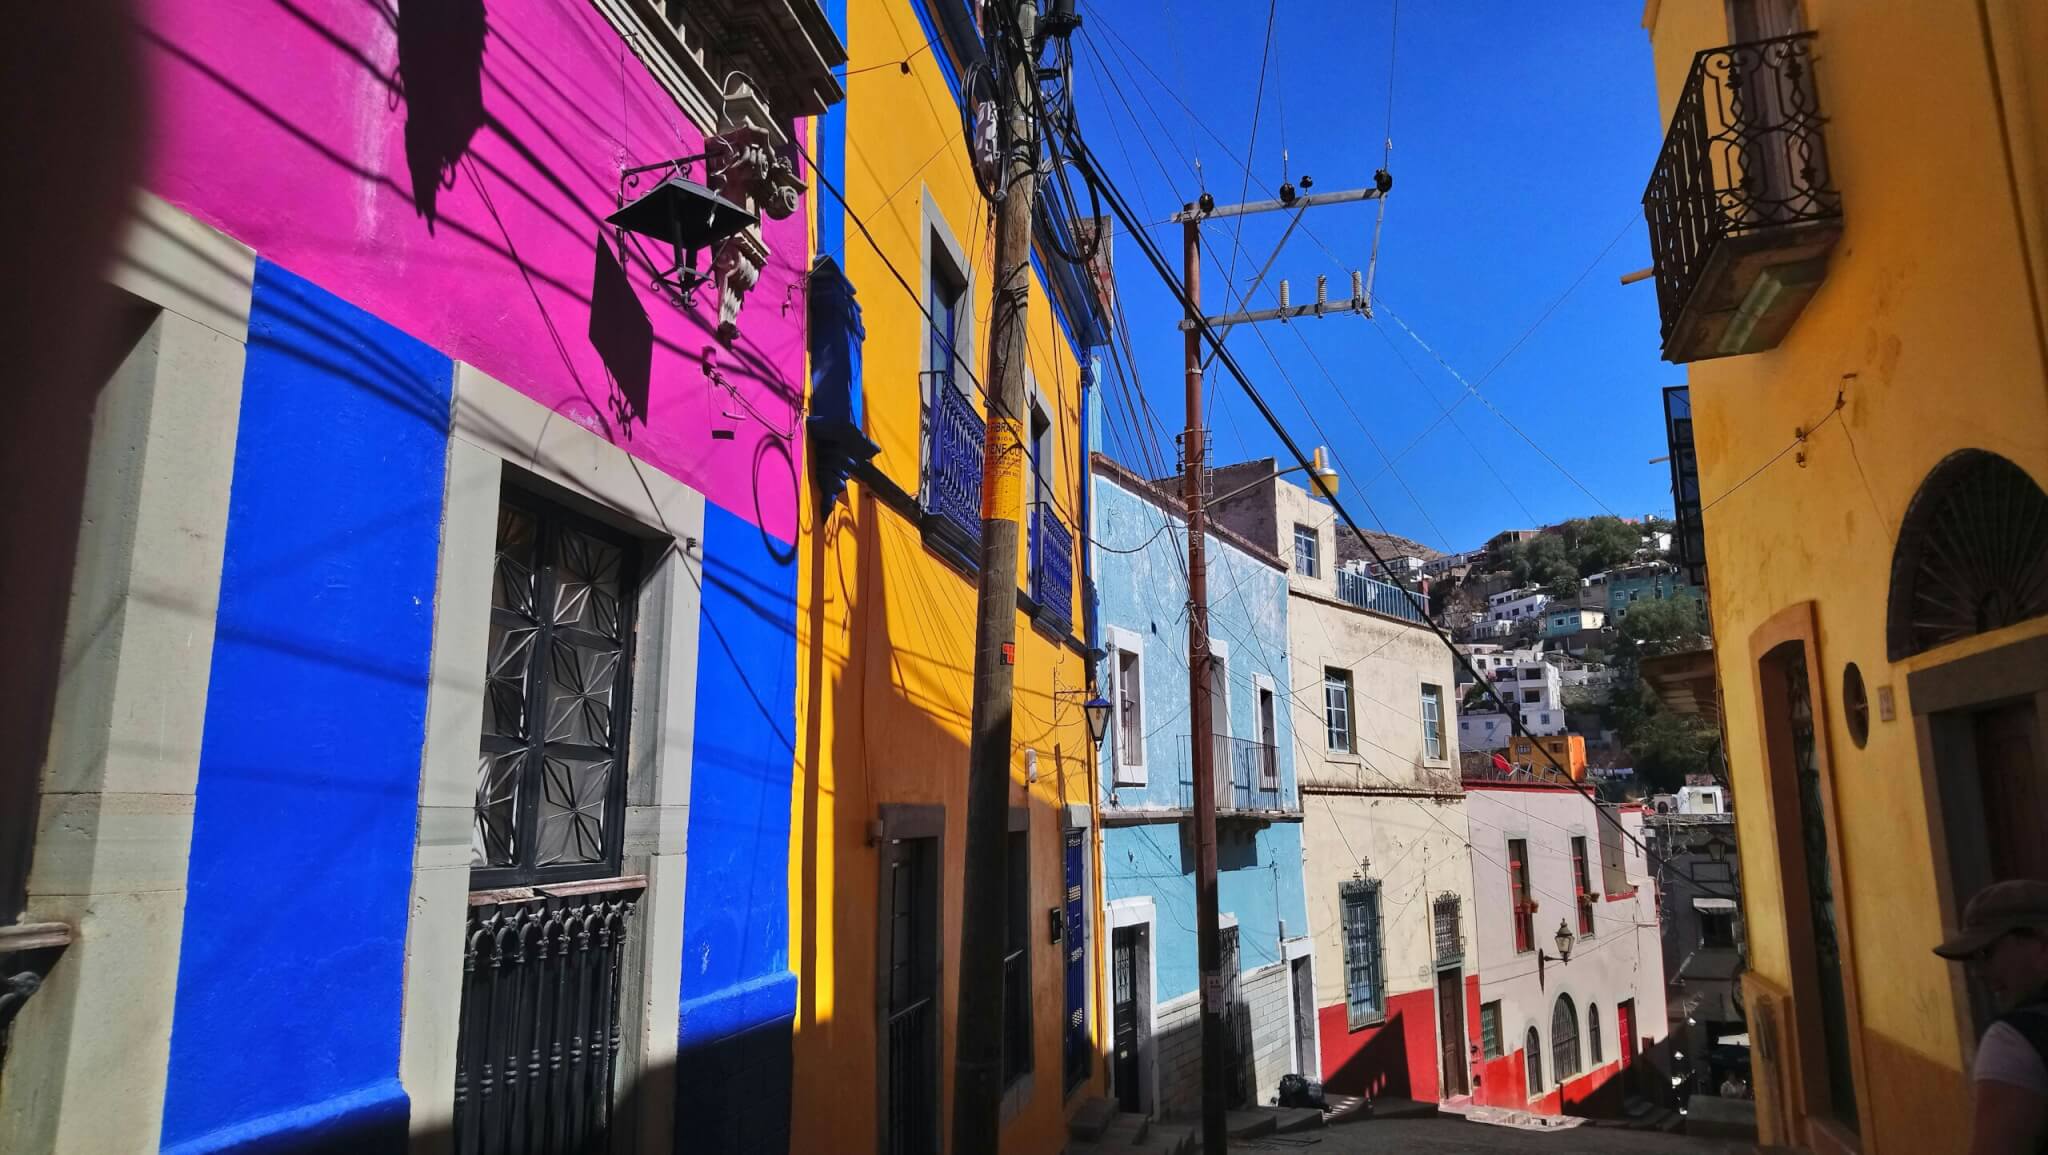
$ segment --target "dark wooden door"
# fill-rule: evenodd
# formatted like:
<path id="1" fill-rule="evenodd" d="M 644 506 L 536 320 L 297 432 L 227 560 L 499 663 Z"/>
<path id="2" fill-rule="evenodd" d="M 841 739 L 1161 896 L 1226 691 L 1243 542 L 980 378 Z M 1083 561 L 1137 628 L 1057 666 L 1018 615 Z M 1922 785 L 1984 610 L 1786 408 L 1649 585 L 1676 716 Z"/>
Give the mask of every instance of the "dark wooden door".
<path id="1" fill-rule="evenodd" d="M 1465 1054 L 1466 1045 L 1464 1027 L 1465 1017 L 1462 975 L 1458 970 L 1442 970 L 1437 975 L 1437 1000 L 1443 1081 L 1442 1094 L 1446 1096 L 1469 1094 Z"/>
<path id="2" fill-rule="evenodd" d="M 890 1155 L 935 1155 L 941 1148 L 939 1133 L 938 1000 L 936 839 L 914 838 L 889 842 L 883 860 L 887 901 L 882 939 L 885 1028 L 883 1065 L 885 1108 L 884 1150 Z"/>
<path id="3" fill-rule="evenodd" d="M 1137 927 L 1121 927 L 1114 930 L 1112 947 L 1113 1025 L 1113 1051 L 1112 1080 L 1121 1110 L 1136 1113 L 1142 1109 L 1139 1081 L 1139 1061 L 1137 1019 Z"/>
<path id="4" fill-rule="evenodd" d="M 2036 752 L 2038 741 L 2035 704 L 2029 699 L 1977 713 L 1973 718 L 1974 744 L 1994 878 L 2048 879 L 2048 839 L 2041 838 L 2041 831 L 2048 828 L 2048 816 L 2042 808 L 2048 797 L 2039 776 Z"/>

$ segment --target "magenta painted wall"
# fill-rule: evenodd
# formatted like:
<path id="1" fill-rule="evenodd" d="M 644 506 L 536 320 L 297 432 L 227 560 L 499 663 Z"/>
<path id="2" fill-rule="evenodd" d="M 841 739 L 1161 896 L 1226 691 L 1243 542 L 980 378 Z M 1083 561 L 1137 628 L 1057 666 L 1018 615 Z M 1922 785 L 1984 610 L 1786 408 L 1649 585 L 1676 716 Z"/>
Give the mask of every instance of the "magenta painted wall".
<path id="1" fill-rule="evenodd" d="M 707 382 L 701 355 L 714 341 L 715 295 L 707 286 L 693 311 L 679 310 L 647 289 L 648 269 L 635 260 L 625 267 L 635 308 L 600 310 L 632 332 L 643 309 L 653 335 L 645 414 L 622 421 L 614 411 L 621 392 L 592 340 L 592 300 L 621 168 L 699 152 L 700 135 L 588 0 L 139 0 L 152 115 L 148 189 L 270 259 L 615 442 L 786 542 L 794 540 L 802 376 L 807 209 L 765 226 L 772 257 L 739 317 L 740 338 L 713 361 L 747 402 L 734 406 Z M 714 421 L 736 431 L 733 440 L 713 440 Z"/>

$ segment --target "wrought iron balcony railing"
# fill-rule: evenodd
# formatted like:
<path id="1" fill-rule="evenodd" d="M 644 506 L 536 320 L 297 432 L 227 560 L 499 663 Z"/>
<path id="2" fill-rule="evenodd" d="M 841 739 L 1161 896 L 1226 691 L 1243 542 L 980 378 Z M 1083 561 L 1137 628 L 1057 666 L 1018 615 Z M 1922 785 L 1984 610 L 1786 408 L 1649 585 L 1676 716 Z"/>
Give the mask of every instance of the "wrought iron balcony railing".
<path id="1" fill-rule="evenodd" d="M 1060 519 L 1050 502 L 1040 501 L 1032 504 L 1030 526 L 1030 596 L 1039 607 L 1046 624 L 1064 631 L 1072 625 L 1073 566 L 1074 548 L 1073 535 Z"/>
<path id="2" fill-rule="evenodd" d="M 941 378 L 929 383 L 933 401 L 928 414 L 925 474 L 921 490 L 926 539 L 958 564 L 970 569 L 978 567 L 981 536 L 981 502 L 986 425 L 966 394 Z"/>
<path id="3" fill-rule="evenodd" d="M 1346 570 L 1339 570 L 1336 575 L 1338 597 L 1343 601 L 1358 608 L 1419 623 L 1425 619 L 1406 590 L 1401 587 Z"/>
<path id="4" fill-rule="evenodd" d="M 1220 817 L 1261 817 L 1295 813 L 1299 811 L 1299 801 L 1289 799 L 1282 788 L 1275 745 L 1216 733 L 1208 739 L 1213 743 L 1213 763 L 1216 783 L 1215 802 Z M 1192 814 L 1195 805 L 1191 756 L 1180 780 L 1180 806 Z"/>
<path id="5" fill-rule="evenodd" d="M 1643 199 L 1655 269 L 1666 360 L 1679 363 L 1775 347 L 1824 276 L 1826 258 L 1840 232 L 1841 198 L 1831 181 L 1813 66 L 1814 32 L 1702 50 L 1694 59 Z"/>

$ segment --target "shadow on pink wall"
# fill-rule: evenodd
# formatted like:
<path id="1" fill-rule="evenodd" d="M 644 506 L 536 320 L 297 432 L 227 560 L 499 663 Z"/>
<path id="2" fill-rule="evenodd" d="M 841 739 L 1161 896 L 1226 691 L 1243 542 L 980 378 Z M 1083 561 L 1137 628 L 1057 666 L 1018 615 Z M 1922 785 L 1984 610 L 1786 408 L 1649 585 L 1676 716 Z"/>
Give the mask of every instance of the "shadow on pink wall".
<path id="1" fill-rule="evenodd" d="M 621 169 L 702 151 L 702 136 L 594 5 L 534 0 L 139 0 L 153 144 L 148 188 L 290 269 L 616 443 L 788 544 L 796 535 L 807 212 L 762 225 L 771 256 L 745 302 L 731 348 L 717 342 L 715 292 L 680 310 L 649 290 L 646 264 L 613 248 L 603 219 L 618 205 Z"/>

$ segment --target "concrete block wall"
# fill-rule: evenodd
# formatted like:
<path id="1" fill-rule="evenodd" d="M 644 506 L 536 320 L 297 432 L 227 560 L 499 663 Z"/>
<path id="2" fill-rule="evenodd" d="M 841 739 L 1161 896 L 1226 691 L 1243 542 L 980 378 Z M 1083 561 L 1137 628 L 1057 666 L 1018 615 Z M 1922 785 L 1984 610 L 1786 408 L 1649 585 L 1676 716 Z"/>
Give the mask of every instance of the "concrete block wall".
<path id="1" fill-rule="evenodd" d="M 1157 1008 L 1154 1039 L 1156 1072 L 1158 1080 L 1158 1117 L 1163 1118 L 1189 1118 L 1199 1114 L 1201 1075 L 1201 1053 L 1199 997 L 1191 994 Z"/>
<path id="2" fill-rule="evenodd" d="M 1254 1101 L 1264 1105 L 1277 1096 L 1280 1078 L 1293 1069 L 1293 1047 L 1288 964 L 1283 962 L 1243 974 L 1239 1007 L 1240 1017 L 1248 1019 L 1253 1067 L 1256 1077 Z"/>

